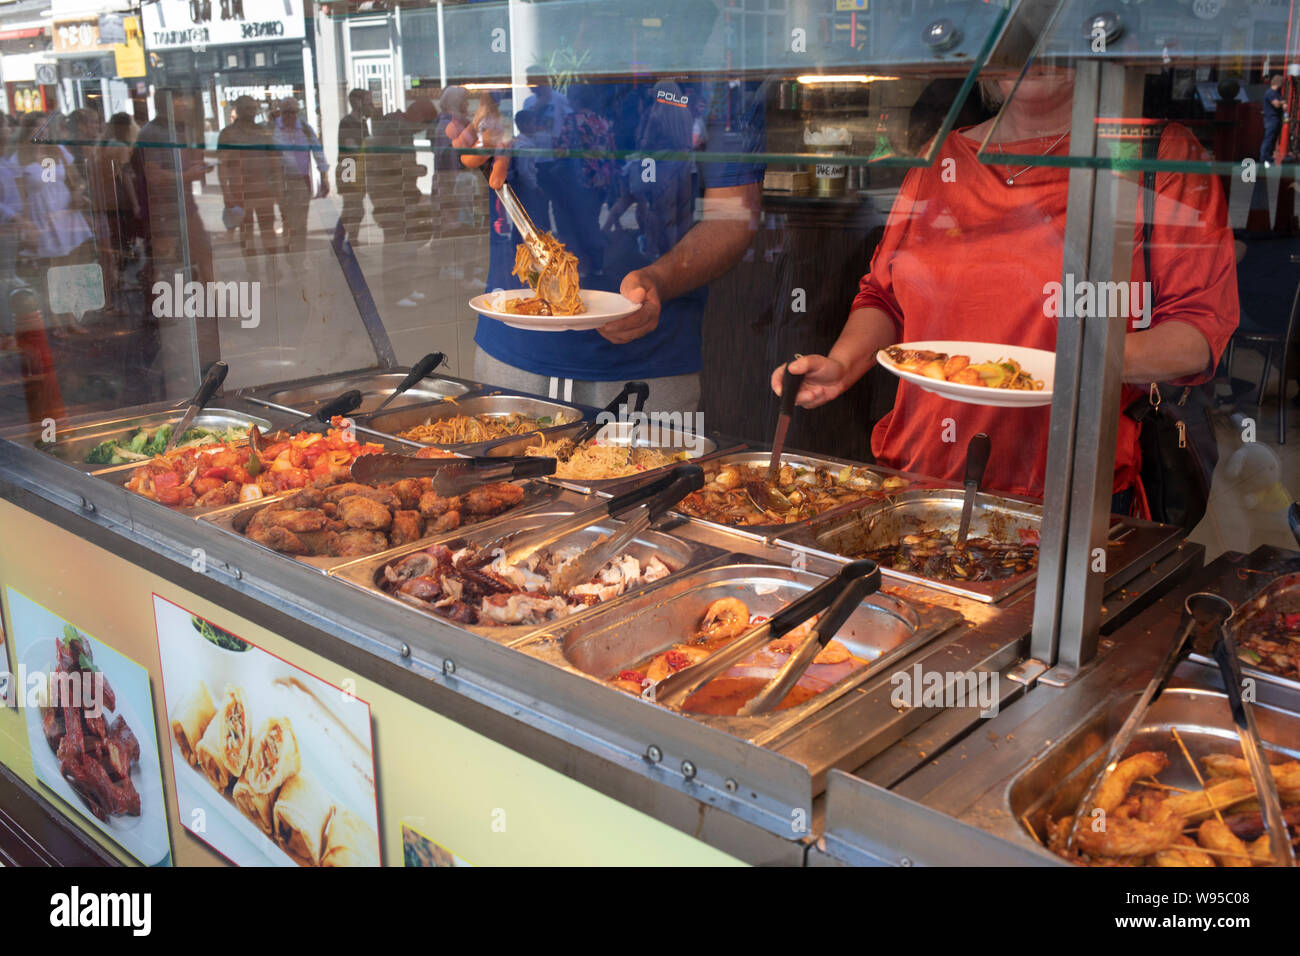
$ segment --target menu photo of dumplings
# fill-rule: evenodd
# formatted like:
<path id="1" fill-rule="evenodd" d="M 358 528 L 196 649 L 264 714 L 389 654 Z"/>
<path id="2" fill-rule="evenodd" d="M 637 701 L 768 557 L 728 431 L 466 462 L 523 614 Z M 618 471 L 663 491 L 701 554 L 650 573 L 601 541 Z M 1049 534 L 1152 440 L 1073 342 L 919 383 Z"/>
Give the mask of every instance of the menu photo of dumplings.
<path id="1" fill-rule="evenodd" d="M 179 819 L 187 830 L 237 865 L 376 866 L 381 864 L 370 709 L 365 702 L 155 594 L 154 604 Z"/>

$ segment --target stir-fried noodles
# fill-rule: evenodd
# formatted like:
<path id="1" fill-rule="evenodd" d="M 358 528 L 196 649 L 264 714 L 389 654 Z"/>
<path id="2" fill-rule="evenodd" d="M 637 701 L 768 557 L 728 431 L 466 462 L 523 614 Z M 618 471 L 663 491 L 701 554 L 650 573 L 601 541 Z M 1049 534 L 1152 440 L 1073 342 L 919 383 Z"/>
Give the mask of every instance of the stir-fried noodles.
<path id="1" fill-rule="evenodd" d="M 508 300 L 504 308 L 507 312 L 524 315 L 549 315 L 564 316 L 581 314 L 586 311 L 580 297 L 577 258 L 548 232 L 540 232 L 540 239 L 548 254 L 547 266 L 540 269 L 527 244 L 519 243 L 513 273 L 535 291 L 535 296 Z"/>

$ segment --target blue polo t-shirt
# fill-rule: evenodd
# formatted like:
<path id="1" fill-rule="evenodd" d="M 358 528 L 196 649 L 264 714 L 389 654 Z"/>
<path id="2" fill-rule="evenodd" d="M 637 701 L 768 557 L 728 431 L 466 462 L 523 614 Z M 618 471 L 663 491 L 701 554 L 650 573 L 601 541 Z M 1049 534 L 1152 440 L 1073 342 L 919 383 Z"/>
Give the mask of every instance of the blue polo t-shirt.
<path id="1" fill-rule="evenodd" d="M 688 80 L 671 83 L 584 84 L 567 90 L 567 104 L 546 106 L 529 99 L 540 129 L 529 140 L 546 139 L 553 109 L 575 109 L 567 142 L 550 142 L 551 148 L 590 149 L 601 141 L 609 152 L 600 159 L 569 157 L 535 163 L 537 187 L 524 180 L 519 162 L 512 162 L 508 179 L 539 229 L 550 229 L 578 257 L 580 287 L 617 292 L 625 274 L 648 265 L 673 247 L 696 222 L 704 189 L 761 183 L 765 167 L 759 162 L 734 162 L 735 154 L 762 152 L 764 121 L 760 90 L 749 84 L 693 84 Z M 475 343 L 498 361 L 547 377 L 603 381 L 670 376 L 701 371 L 701 328 L 708 287 L 703 286 L 663 304 L 657 328 L 650 334 L 627 344 L 614 344 L 595 331 L 539 332 L 514 328 L 480 315 Z M 489 273 L 485 291 L 520 288 L 521 282 L 511 274 L 519 240 L 495 196 L 491 197 Z M 621 198 L 636 211 L 637 229 L 601 229 L 598 221 L 603 204 L 613 207 Z M 591 115 L 604 119 L 604 124 L 589 122 Z"/>

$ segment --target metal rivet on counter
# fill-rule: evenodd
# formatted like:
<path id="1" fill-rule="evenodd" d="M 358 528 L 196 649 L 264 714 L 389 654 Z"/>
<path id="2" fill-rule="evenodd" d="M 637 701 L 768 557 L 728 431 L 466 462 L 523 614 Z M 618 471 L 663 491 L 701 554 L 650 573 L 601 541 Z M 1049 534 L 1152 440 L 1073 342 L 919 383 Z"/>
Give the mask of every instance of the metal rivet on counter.
<path id="1" fill-rule="evenodd" d="M 453 660 L 449 659 L 445 659 L 443 663 L 443 670 L 445 674 L 450 675 L 455 673 L 456 666 Z"/>
<path id="2" fill-rule="evenodd" d="M 242 571 L 237 567 L 232 566 L 228 566 L 231 574 L 237 580 L 242 580 Z"/>
<path id="3" fill-rule="evenodd" d="M 93 513 L 96 509 L 93 503 L 83 496 L 81 496 L 80 499 L 82 509 Z"/>
<path id="4" fill-rule="evenodd" d="M 902 857 L 899 862 L 901 867 L 909 867 L 913 866 L 913 862 L 908 857 Z"/>
<path id="5" fill-rule="evenodd" d="M 662 751 L 657 745 L 649 745 L 645 755 L 647 759 L 654 763 L 659 763 L 662 759 Z"/>
<path id="6" fill-rule="evenodd" d="M 406 658 L 410 656 L 410 648 L 408 644 L 402 643 L 399 650 L 402 657 Z"/>
<path id="7" fill-rule="evenodd" d="M 696 766 L 689 760 L 684 760 L 681 765 L 681 770 L 684 777 L 688 779 L 693 779 L 696 774 Z"/>
<path id="8" fill-rule="evenodd" d="M 731 778 L 727 778 L 724 782 L 724 788 L 729 792 L 736 792 L 738 785 L 736 781 Z"/>

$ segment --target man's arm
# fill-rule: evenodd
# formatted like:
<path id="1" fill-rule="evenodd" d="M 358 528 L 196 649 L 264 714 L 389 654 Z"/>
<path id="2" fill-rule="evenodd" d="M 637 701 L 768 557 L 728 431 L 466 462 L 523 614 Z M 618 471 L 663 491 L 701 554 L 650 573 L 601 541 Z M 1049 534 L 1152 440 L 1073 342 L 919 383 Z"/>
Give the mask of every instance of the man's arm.
<path id="1" fill-rule="evenodd" d="M 622 344 L 647 335 L 657 327 L 661 305 L 715 279 L 735 265 L 751 242 L 755 229 L 761 194 L 761 182 L 752 184 L 705 189 L 703 200 L 703 217 L 668 252 L 645 268 L 629 273 L 622 282 L 619 292 L 642 307 L 630 316 L 601 327 L 598 332 L 612 342 Z"/>

